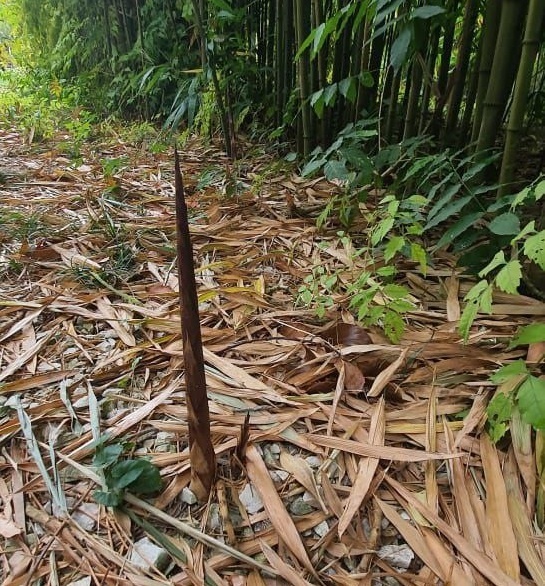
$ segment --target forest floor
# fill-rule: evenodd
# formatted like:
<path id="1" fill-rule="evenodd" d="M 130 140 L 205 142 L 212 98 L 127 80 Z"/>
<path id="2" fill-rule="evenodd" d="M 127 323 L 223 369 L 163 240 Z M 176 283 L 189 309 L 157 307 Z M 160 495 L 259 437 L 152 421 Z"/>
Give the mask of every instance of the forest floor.
<path id="1" fill-rule="evenodd" d="M 283 584 L 399 585 L 545 584 L 545 543 L 533 520 L 536 506 L 536 455 L 529 428 L 513 419 L 510 442 L 495 447 L 485 431 L 486 407 L 496 388 L 488 376 L 509 360 L 526 357 L 525 351 L 506 349 L 518 327 L 545 316 L 545 304 L 529 298 L 497 295 L 491 316 L 478 316 L 466 345 L 457 332 L 461 300 L 471 285 L 444 253 L 424 277 L 410 263 L 400 271 L 415 303 L 399 345 L 357 325 L 340 298 L 322 320 L 295 303 L 299 286 L 315 266 L 361 270 L 364 260 L 351 252 L 333 230 L 318 232 L 314 216 L 293 211 L 320 210 L 336 187 L 323 180 L 307 180 L 281 170 L 271 174 L 271 155 L 256 156 L 235 171 L 213 147 L 190 143 L 181 150 L 195 255 L 213 439 L 218 461 L 217 480 L 207 504 L 191 504 L 185 398 L 174 240 L 173 158 L 171 149 L 152 155 L 149 148 L 118 139 L 83 146 L 79 165 L 63 154 L 60 141 L 28 146 L 18 132 L 3 130 L 0 139 L 0 405 L 0 559 L 4 585 L 56 584 L 177 585 L 202 584 L 248 586 Z M 132 459 L 148 458 L 161 470 L 162 490 L 142 497 L 128 495 L 123 507 L 115 509 L 96 504 L 92 493 L 104 483 L 104 471 L 93 458 L 100 435 Z M 250 413 L 248 446 L 238 463 L 237 449 L 246 414 Z"/>

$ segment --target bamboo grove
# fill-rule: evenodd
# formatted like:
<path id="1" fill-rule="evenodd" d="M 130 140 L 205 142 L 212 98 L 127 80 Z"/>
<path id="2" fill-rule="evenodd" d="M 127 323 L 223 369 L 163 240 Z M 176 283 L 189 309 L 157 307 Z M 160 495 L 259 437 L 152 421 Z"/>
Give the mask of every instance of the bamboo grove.
<path id="1" fill-rule="evenodd" d="M 424 134 L 432 136 L 439 147 L 469 147 L 478 152 L 505 144 L 500 183 L 507 185 L 513 180 L 518 141 L 526 132 L 541 128 L 545 122 L 545 62 L 543 17 L 545 2 L 535 0 L 381 0 L 21 0 L 25 23 L 42 55 L 59 79 L 78 78 L 87 88 L 90 101 L 106 113 L 115 111 L 157 119 L 171 127 L 198 125 L 207 133 L 222 129 L 228 154 L 235 156 L 236 135 L 252 133 L 293 144 L 300 154 L 307 156 L 317 147 L 327 148 L 347 125 L 366 120 L 378 131 L 374 148 Z"/>

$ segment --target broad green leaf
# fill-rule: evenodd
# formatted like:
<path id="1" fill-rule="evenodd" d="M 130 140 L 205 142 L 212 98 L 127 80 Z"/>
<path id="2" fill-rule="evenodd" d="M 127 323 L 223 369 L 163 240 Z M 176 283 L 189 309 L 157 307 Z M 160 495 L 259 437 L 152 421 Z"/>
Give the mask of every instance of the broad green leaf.
<path id="1" fill-rule="evenodd" d="M 140 460 L 142 463 L 142 469 L 140 475 L 133 482 L 128 485 L 127 489 L 133 493 L 138 494 L 150 494 L 159 491 L 162 486 L 162 482 L 159 470 L 154 464 L 147 460 Z"/>
<path id="2" fill-rule="evenodd" d="M 488 228 L 493 234 L 502 235 L 514 235 L 520 233 L 520 221 L 518 216 L 510 212 L 506 212 L 496 217 L 489 223 Z"/>
<path id="3" fill-rule="evenodd" d="M 463 301 L 471 301 L 478 300 L 482 295 L 489 285 L 487 281 L 483 279 L 471 287 L 471 288 L 465 296 Z"/>
<path id="4" fill-rule="evenodd" d="M 517 260 L 511 260 L 502 268 L 496 277 L 495 281 L 497 286 L 504 292 L 512 294 L 516 294 L 522 278 L 521 262 Z"/>
<path id="5" fill-rule="evenodd" d="M 302 176 L 306 176 L 310 175 L 322 167 L 327 161 L 326 157 L 319 157 L 321 158 L 314 159 L 310 161 L 303 167 L 302 172 Z"/>
<path id="6" fill-rule="evenodd" d="M 409 291 L 404 286 L 395 284 L 388 284 L 384 286 L 383 291 L 386 296 L 395 299 L 405 298 L 409 295 Z"/>
<path id="7" fill-rule="evenodd" d="M 123 446 L 120 444 L 113 444 L 109 445 L 97 445 L 95 453 L 93 460 L 93 466 L 100 468 L 104 468 L 118 461 L 123 452 Z"/>
<path id="8" fill-rule="evenodd" d="M 545 194 L 545 180 L 541 181 L 536 185 L 534 189 L 534 193 L 536 200 L 537 201 L 542 198 Z"/>
<path id="9" fill-rule="evenodd" d="M 497 267 L 505 265 L 506 261 L 504 252 L 500 249 L 495 255 L 486 267 L 485 267 L 478 273 L 481 278 L 487 275 Z"/>
<path id="10" fill-rule="evenodd" d="M 337 83 L 329 85 L 325 88 L 324 93 L 324 102 L 327 107 L 330 107 L 334 105 L 336 99 L 338 88 Z"/>
<path id="11" fill-rule="evenodd" d="M 110 487 L 118 490 L 126 488 L 138 478 L 142 474 L 146 460 L 124 460 L 114 465 L 107 476 L 107 482 Z"/>
<path id="12" fill-rule="evenodd" d="M 526 187 L 517 194 L 514 199 L 511 205 L 511 208 L 514 209 L 519 205 L 523 203 L 530 197 L 532 193 L 532 189 L 530 187 Z"/>
<path id="13" fill-rule="evenodd" d="M 393 343 L 398 343 L 400 340 L 404 332 L 405 326 L 403 318 L 395 311 L 386 311 L 384 315 L 383 322 L 383 328 L 386 335 Z"/>
<path id="14" fill-rule="evenodd" d="M 492 313 L 493 286 L 490 282 L 489 283 L 486 289 L 482 293 L 480 297 L 480 310 L 485 313 L 490 314 Z"/>
<path id="15" fill-rule="evenodd" d="M 417 8 L 411 12 L 409 16 L 412 20 L 412 18 L 428 19 L 443 13 L 445 12 L 445 9 L 439 6 L 433 5 L 429 5 L 427 6 L 422 6 Z"/>
<path id="16" fill-rule="evenodd" d="M 95 501 L 99 504 L 110 507 L 117 507 L 121 505 L 123 501 L 123 497 L 121 492 L 113 491 L 106 491 L 96 490 L 93 494 Z"/>
<path id="17" fill-rule="evenodd" d="M 545 429 L 545 381 L 529 375 L 524 382 L 520 385 L 517 395 L 517 403 L 523 419 L 535 428 L 541 430 Z"/>
<path id="18" fill-rule="evenodd" d="M 540 231 L 538 233 L 528 237 L 524 244 L 524 254 L 538 265 L 539 265 L 541 269 L 545 270 L 545 231 Z"/>
<path id="19" fill-rule="evenodd" d="M 460 212 L 467 203 L 472 200 L 472 196 L 469 195 L 453 201 L 444 207 L 433 217 L 428 216 L 428 221 L 424 229 L 426 231 Z"/>
<path id="20" fill-rule="evenodd" d="M 502 367 L 490 376 L 490 380 L 496 384 L 502 384 L 513 377 L 517 377 L 521 375 L 528 374 L 528 370 L 526 364 L 523 360 L 517 360 Z"/>
<path id="21" fill-rule="evenodd" d="M 478 301 L 474 300 L 467 303 L 464 308 L 460 319 L 459 326 L 459 331 L 463 338 L 466 343 L 469 336 L 469 332 L 474 321 L 478 313 L 479 305 Z"/>
<path id="22" fill-rule="evenodd" d="M 405 27 L 392 44 L 390 52 L 390 64 L 396 74 L 407 59 L 409 46 L 412 38 L 412 27 Z"/>
<path id="23" fill-rule="evenodd" d="M 351 174 L 346 167 L 346 162 L 337 160 L 330 160 L 325 164 L 324 169 L 324 174 L 328 180 L 332 180 L 336 179 L 338 180 L 345 181 L 350 178 Z"/>
<path id="24" fill-rule="evenodd" d="M 310 103 L 316 114 L 320 120 L 322 117 L 325 103 L 324 98 L 324 89 L 322 89 L 313 93 L 310 97 Z"/>
<path id="25" fill-rule="evenodd" d="M 327 37 L 326 27 L 326 23 L 321 23 L 314 31 L 313 39 L 312 41 L 313 47 L 312 51 L 314 55 L 318 52 L 323 43 L 324 33 Z"/>
<path id="26" fill-rule="evenodd" d="M 487 413 L 490 437 L 495 443 L 501 439 L 508 429 L 508 425 L 507 424 L 511 418 L 513 410 L 513 403 L 511 397 L 503 393 L 498 393 L 490 402 L 487 408 Z"/>
<path id="27" fill-rule="evenodd" d="M 522 328 L 514 339 L 509 343 L 509 348 L 545 341 L 545 324 L 541 323 L 534 323 Z"/>
<path id="28" fill-rule="evenodd" d="M 524 239 L 530 234 L 536 233 L 535 232 L 535 220 L 531 220 L 533 221 L 528 222 L 524 228 L 511 240 L 511 244 L 513 244 L 518 241 Z"/>
<path id="29" fill-rule="evenodd" d="M 410 252 L 410 258 L 418 263 L 420 272 L 425 275 L 427 271 L 427 255 L 426 251 L 420 244 L 416 243 L 411 243 Z"/>
<path id="30" fill-rule="evenodd" d="M 354 103 L 357 96 L 357 85 L 355 77 L 349 77 L 340 81 L 338 85 L 340 93 L 351 103 Z"/>
<path id="31" fill-rule="evenodd" d="M 388 242 L 385 248 L 384 253 L 384 261 L 388 262 L 402 249 L 405 244 L 405 239 L 400 236 L 393 236 Z"/>

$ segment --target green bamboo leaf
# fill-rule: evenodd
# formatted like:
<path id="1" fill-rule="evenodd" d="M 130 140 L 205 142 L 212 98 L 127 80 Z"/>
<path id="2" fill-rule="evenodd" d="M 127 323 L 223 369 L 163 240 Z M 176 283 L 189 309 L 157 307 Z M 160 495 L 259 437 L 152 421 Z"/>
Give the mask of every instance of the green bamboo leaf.
<path id="1" fill-rule="evenodd" d="M 324 169 L 324 174 L 328 180 L 332 180 L 336 179 L 338 180 L 345 181 L 349 180 L 352 174 L 346 167 L 346 161 L 342 160 L 330 160 L 325 164 Z"/>
<path id="2" fill-rule="evenodd" d="M 528 376 L 526 380 L 520 385 L 517 395 L 518 407 L 524 420 L 535 428 L 541 430 L 545 429 L 545 381 L 533 376 Z"/>
<path id="3" fill-rule="evenodd" d="M 410 13 L 410 19 L 418 18 L 423 19 L 428 19 L 443 13 L 445 12 L 445 9 L 439 6 L 431 5 L 426 6 L 422 6 L 417 8 Z"/>
<path id="4" fill-rule="evenodd" d="M 343 79 L 339 83 L 339 91 L 350 103 L 354 103 L 357 96 L 357 85 L 355 77 L 351 77 Z"/>
<path id="5" fill-rule="evenodd" d="M 519 218 L 515 213 L 507 212 L 496 217 L 489 223 L 488 228 L 493 234 L 500 235 L 517 235 L 520 231 L 520 222 Z"/>
<path id="6" fill-rule="evenodd" d="M 469 195 L 453 201 L 448 205 L 442 208 L 435 216 L 431 217 L 428 214 L 428 221 L 424 228 L 424 232 L 435 226 L 439 224 L 449 218 L 455 215 L 463 209 L 468 202 L 472 200 L 472 196 Z"/>
<path id="7" fill-rule="evenodd" d="M 483 216 L 483 212 L 477 212 L 465 215 L 448 229 L 439 240 L 436 245 L 437 249 L 452 243 L 456 238 L 467 231 L 467 229 Z"/>
<path id="8" fill-rule="evenodd" d="M 538 342 L 542 342 L 545 341 L 545 324 L 539 323 L 535 323 L 524 327 L 520 330 L 515 338 L 509 343 L 509 348 L 513 348 L 522 345 L 526 345 Z"/>
<path id="9" fill-rule="evenodd" d="M 508 262 L 500 271 L 496 277 L 495 281 L 497 286 L 504 292 L 512 294 L 516 294 L 522 278 L 521 262 L 515 259 Z"/>
<path id="10" fill-rule="evenodd" d="M 392 45 L 390 52 L 390 64 L 396 74 L 407 59 L 409 46 L 412 38 L 412 27 L 406 27 L 401 32 Z"/>

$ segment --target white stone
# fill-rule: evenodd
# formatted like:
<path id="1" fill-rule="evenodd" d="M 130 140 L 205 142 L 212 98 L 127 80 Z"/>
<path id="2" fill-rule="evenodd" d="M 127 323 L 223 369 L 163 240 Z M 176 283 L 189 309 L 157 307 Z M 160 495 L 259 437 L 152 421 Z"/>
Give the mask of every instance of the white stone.
<path id="1" fill-rule="evenodd" d="M 317 456 L 310 456 L 304 459 L 309 464 L 309 466 L 313 468 L 317 468 L 321 466 L 322 462 L 321 458 Z"/>
<path id="2" fill-rule="evenodd" d="M 129 557 L 129 562 L 140 568 L 149 570 L 153 567 L 160 569 L 165 567 L 168 562 L 168 555 L 166 551 L 155 544 L 147 537 L 144 538 L 133 544 Z"/>
<path id="3" fill-rule="evenodd" d="M 327 522 L 327 521 L 324 520 L 313 528 L 314 532 L 317 536 L 321 538 L 323 537 L 327 534 L 329 530 L 329 526 Z"/>
<path id="4" fill-rule="evenodd" d="M 386 545 L 380 548 L 377 554 L 379 558 L 384 560 L 394 567 L 400 569 L 408 569 L 414 557 L 414 553 L 405 543 L 400 545 Z"/>
<path id="5" fill-rule="evenodd" d="M 248 514 L 254 514 L 263 509 L 263 504 L 259 495 L 255 489 L 248 482 L 239 494 L 239 499 L 245 508 Z"/>
<path id="6" fill-rule="evenodd" d="M 97 523 L 100 509 L 97 503 L 82 503 L 72 515 L 73 520 L 82 528 L 87 531 L 90 531 L 94 529 Z"/>
<path id="7" fill-rule="evenodd" d="M 193 505 L 197 503 L 198 500 L 196 496 L 188 487 L 184 487 L 181 494 L 181 498 L 183 502 L 189 505 Z"/>

